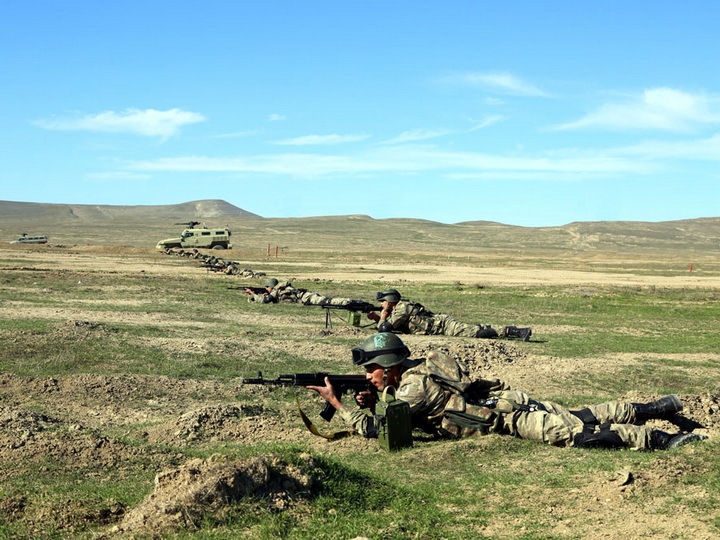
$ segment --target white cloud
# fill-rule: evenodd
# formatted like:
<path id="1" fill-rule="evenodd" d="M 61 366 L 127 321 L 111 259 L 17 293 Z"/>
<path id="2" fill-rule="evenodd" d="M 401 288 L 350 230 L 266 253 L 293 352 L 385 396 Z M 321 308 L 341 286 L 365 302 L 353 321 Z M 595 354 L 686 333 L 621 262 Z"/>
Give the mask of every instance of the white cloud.
<path id="1" fill-rule="evenodd" d="M 288 117 L 278 114 L 271 114 L 267 117 L 267 121 L 271 122 L 282 121 L 286 120 L 287 118 Z"/>
<path id="2" fill-rule="evenodd" d="M 310 135 L 294 138 L 276 141 L 272 144 L 281 145 L 293 145 L 297 146 L 310 145 L 333 145 L 361 141 L 369 138 L 369 135 L 340 135 L 335 134 L 331 135 Z"/>
<path id="3" fill-rule="evenodd" d="M 86 178 L 94 180 L 107 180 L 111 181 L 116 180 L 145 180 L 153 177 L 147 174 L 141 174 L 125 171 L 114 171 L 116 172 L 94 173 L 86 174 Z"/>
<path id="4" fill-rule="evenodd" d="M 483 129 L 503 120 L 506 118 L 501 115 L 492 115 L 487 117 L 470 129 L 470 131 L 475 131 Z"/>
<path id="5" fill-rule="evenodd" d="M 451 133 L 449 130 L 438 130 L 419 129 L 413 130 L 406 131 L 391 139 L 382 142 L 382 144 L 394 144 L 411 142 L 441 137 Z"/>
<path id="6" fill-rule="evenodd" d="M 715 135 L 709 138 L 670 142 L 664 141 L 646 141 L 638 144 L 610 150 L 614 155 L 627 156 L 649 160 L 660 160 L 675 159 L 699 161 L 720 161 L 720 135 Z"/>
<path id="7" fill-rule="evenodd" d="M 159 137 L 166 138 L 177 134 L 182 126 L 204 121 L 205 117 L 198 113 L 183 111 L 177 108 L 164 111 L 149 109 L 145 110 L 129 109 L 120 112 L 110 111 L 74 118 L 43 120 L 36 122 L 40 127 L 51 130 L 74 131 L 78 130 L 120 133 L 129 133 L 152 137 Z"/>
<path id="8" fill-rule="evenodd" d="M 450 76 L 445 79 L 454 84 L 467 85 L 502 94 L 525 96 L 535 96 L 546 97 L 549 95 L 534 85 L 523 80 L 507 72 L 495 72 L 485 73 L 471 72 Z M 495 105 L 500 102 L 494 102 Z"/>
<path id="9" fill-rule="evenodd" d="M 276 174 L 294 176 L 317 177 L 347 174 L 358 175 L 373 173 L 411 173 L 427 171 L 438 172 L 444 175 L 459 174 L 470 174 L 474 175 L 498 173 L 522 175 L 554 172 L 566 174 L 585 175 L 597 173 L 611 174 L 643 174 L 653 171 L 657 168 L 656 164 L 618 156 L 600 155 L 576 156 L 569 152 L 567 156 L 545 157 L 511 157 L 469 152 L 442 151 L 430 146 L 418 145 L 382 146 L 361 154 L 340 156 L 296 153 L 252 156 L 236 158 L 213 158 L 201 156 L 178 158 L 168 158 L 132 164 L 129 169 L 141 171 L 226 172 Z"/>
<path id="10" fill-rule="evenodd" d="M 222 134 L 218 134 L 210 137 L 215 139 L 234 138 L 239 138 L 251 136 L 257 134 L 257 132 L 252 130 L 242 131 Z"/>
<path id="11" fill-rule="evenodd" d="M 720 122 L 720 111 L 717 97 L 700 94 L 693 94 L 670 88 L 661 87 L 648 89 L 624 102 L 604 104 L 596 110 L 575 121 L 557 126 L 556 129 L 563 130 L 594 128 L 623 131 L 630 130 L 658 130 L 676 132 L 689 132 L 704 124 L 714 124 Z"/>

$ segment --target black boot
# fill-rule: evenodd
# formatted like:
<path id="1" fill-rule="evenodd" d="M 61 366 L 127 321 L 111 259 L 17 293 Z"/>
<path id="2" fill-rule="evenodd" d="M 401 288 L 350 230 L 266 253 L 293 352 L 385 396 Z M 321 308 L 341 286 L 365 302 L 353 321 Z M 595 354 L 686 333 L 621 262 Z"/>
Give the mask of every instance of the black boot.
<path id="1" fill-rule="evenodd" d="M 633 403 L 636 415 L 636 420 L 641 421 L 653 418 L 667 418 L 678 412 L 682 411 L 683 406 L 678 396 L 673 394 L 661 398 L 653 402 L 643 404 L 641 403 Z"/>
<path id="2" fill-rule="evenodd" d="M 515 326 L 506 326 L 503 331 L 503 336 L 509 338 L 519 338 L 524 342 L 528 342 L 532 334 L 532 329 L 528 327 L 523 328 L 519 328 Z"/>
<path id="3" fill-rule="evenodd" d="M 690 433 L 685 433 L 671 434 L 658 430 L 652 430 L 650 437 L 650 450 L 668 450 L 690 443 L 709 438 L 705 435 Z"/>

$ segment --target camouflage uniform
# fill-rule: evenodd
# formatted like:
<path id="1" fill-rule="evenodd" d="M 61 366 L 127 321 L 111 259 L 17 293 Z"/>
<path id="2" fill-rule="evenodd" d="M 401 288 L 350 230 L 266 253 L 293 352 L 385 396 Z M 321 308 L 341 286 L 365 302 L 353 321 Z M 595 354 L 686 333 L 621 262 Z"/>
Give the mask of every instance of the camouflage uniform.
<path id="1" fill-rule="evenodd" d="M 385 323 L 391 325 L 393 332 L 408 334 L 439 335 L 470 337 L 480 337 L 486 330 L 484 326 L 464 323 L 456 320 L 449 315 L 435 314 L 420 304 L 401 299 L 395 306 L 387 319 L 379 319 L 378 324 L 378 329 L 389 331 Z M 486 337 L 496 337 L 496 335 Z"/>
<path id="2" fill-rule="evenodd" d="M 345 306 L 354 300 L 347 298 L 333 298 L 324 296 L 317 293 L 294 287 L 288 282 L 281 282 L 272 288 L 271 292 L 263 294 L 254 294 L 250 296 L 250 301 L 254 302 L 269 303 L 276 303 L 280 302 L 287 303 L 299 303 L 305 305 L 322 305 L 327 304 L 337 306 Z"/>
<path id="3" fill-rule="evenodd" d="M 466 387 L 472 382 L 464 365 L 445 354 L 434 352 L 425 359 L 407 361 L 401 369 L 401 377 L 396 397 L 409 403 L 414 426 L 441 437 L 452 438 L 491 433 L 506 434 L 559 446 L 573 446 L 576 436 L 608 430 L 617 434 L 626 448 L 634 450 L 651 449 L 650 427 L 633 425 L 637 418 L 635 407 L 631 403 L 616 401 L 591 406 L 575 413 L 556 403 L 536 401 L 523 392 L 512 390 L 502 382 L 481 380 L 475 382 L 475 396 L 481 395 L 486 400 L 484 405 L 474 404 L 459 392 L 453 390 L 453 386 Z M 339 417 L 357 432 L 367 437 L 377 437 L 375 418 L 364 410 L 343 404 L 338 411 Z M 586 424 L 576 414 L 587 411 L 596 418 L 596 422 Z"/>

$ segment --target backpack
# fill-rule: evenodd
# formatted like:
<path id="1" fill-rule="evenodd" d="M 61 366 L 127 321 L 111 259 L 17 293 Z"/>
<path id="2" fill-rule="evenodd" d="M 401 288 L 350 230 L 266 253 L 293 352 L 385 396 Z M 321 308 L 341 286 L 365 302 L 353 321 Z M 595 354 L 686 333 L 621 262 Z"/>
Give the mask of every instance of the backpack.
<path id="1" fill-rule="evenodd" d="M 470 436 L 476 433 L 486 434 L 499 428 L 501 420 L 500 413 L 508 411 L 496 409 L 498 400 L 492 398 L 492 392 L 507 389 L 499 380 L 471 379 L 466 365 L 443 352 L 432 351 L 424 363 L 425 374 L 445 391 L 446 399 L 440 424 L 440 435 L 450 438 L 457 438 Z"/>
<path id="2" fill-rule="evenodd" d="M 426 309 L 421 303 L 407 302 L 411 307 L 409 314 L 407 325 L 409 333 L 424 335 L 430 335 L 434 334 L 433 330 L 434 324 L 434 313 Z"/>

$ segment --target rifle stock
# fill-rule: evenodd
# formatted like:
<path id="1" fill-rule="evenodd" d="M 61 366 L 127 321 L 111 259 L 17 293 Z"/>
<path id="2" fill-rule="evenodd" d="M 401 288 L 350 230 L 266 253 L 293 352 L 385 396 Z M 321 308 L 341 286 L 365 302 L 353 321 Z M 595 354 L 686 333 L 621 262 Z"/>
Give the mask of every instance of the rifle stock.
<path id="1" fill-rule="evenodd" d="M 335 375 L 322 372 L 310 373 L 300 373 L 280 375 L 274 379 L 267 379 L 263 377 L 262 372 L 258 372 L 258 378 L 244 378 L 242 382 L 246 384 L 274 385 L 279 386 L 325 386 L 325 378 L 327 377 L 334 389 L 335 395 L 339 400 L 343 394 L 353 391 L 356 394 L 363 391 L 369 391 L 376 394 L 376 388 L 368 381 L 364 375 Z M 324 406 L 319 415 L 325 420 L 329 422 L 336 412 L 335 408 L 326 401 Z"/>

